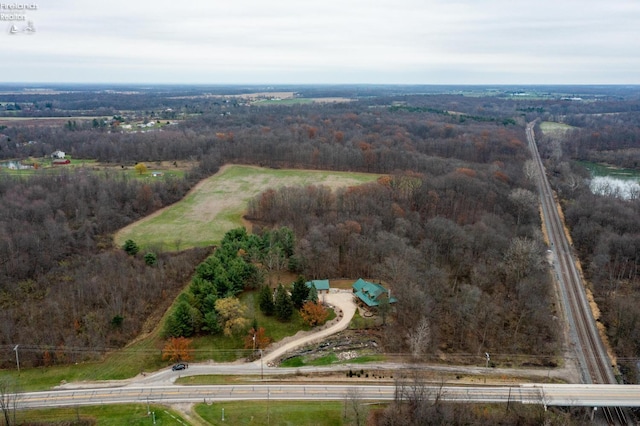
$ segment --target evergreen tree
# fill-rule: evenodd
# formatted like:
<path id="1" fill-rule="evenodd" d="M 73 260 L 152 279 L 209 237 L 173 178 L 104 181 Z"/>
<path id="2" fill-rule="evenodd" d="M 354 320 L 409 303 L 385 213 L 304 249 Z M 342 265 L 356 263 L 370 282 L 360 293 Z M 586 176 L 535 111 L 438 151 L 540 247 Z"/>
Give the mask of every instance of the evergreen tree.
<path id="1" fill-rule="evenodd" d="M 139 249 L 138 245 L 137 245 L 133 240 L 130 239 L 126 240 L 123 246 L 124 251 L 130 255 L 134 256 L 138 253 Z"/>
<path id="2" fill-rule="evenodd" d="M 144 259 L 145 263 L 149 266 L 153 266 L 157 264 L 157 256 L 156 254 L 152 252 L 149 252 L 144 255 Z"/>
<path id="3" fill-rule="evenodd" d="M 259 296 L 259 303 L 260 309 L 263 314 L 267 316 L 272 316 L 275 312 L 275 307 L 273 299 L 272 291 L 268 285 L 262 285 Z"/>
<path id="4" fill-rule="evenodd" d="M 278 319 L 282 321 L 286 321 L 290 320 L 294 309 L 292 300 L 287 291 L 282 284 L 279 284 L 276 294 L 275 307 L 275 312 Z"/>
<path id="5" fill-rule="evenodd" d="M 310 288 L 307 286 L 303 277 L 299 275 L 293 285 L 291 297 L 293 304 L 296 309 L 301 309 L 301 308 L 308 297 Z"/>
<path id="6" fill-rule="evenodd" d="M 309 292 L 307 299 L 307 301 L 311 301 L 312 302 L 317 303 L 319 299 L 317 290 L 314 285 L 310 287 Z"/>
<path id="7" fill-rule="evenodd" d="M 217 313 L 214 309 L 205 314 L 204 319 L 204 323 L 202 328 L 207 331 L 211 334 L 216 334 L 221 333 L 222 329 L 220 325 Z"/>
<path id="8" fill-rule="evenodd" d="M 190 305 L 188 301 L 183 299 L 179 301 L 175 309 L 169 316 L 165 324 L 165 335 L 173 337 L 189 337 L 195 334 L 196 330 L 196 324 L 194 324 L 194 310 Z"/>

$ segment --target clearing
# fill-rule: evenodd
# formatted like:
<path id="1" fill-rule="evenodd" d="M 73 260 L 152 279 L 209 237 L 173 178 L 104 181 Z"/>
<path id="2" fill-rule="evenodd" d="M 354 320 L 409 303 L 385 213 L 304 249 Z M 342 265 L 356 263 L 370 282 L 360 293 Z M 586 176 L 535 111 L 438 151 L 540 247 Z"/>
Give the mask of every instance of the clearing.
<path id="1" fill-rule="evenodd" d="M 197 246 L 202 247 L 218 243 L 227 231 L 243 225 L 242 216 L 250 199 L 268 189 L 275 189 L 286 186 L 324 185 L 333 189 L 358 185 L 376 180 L 380 175 L 375 174 L 342 172 L 278 169 L 272 169 L 250 166 L 226 165 L 215 175 L 197 184 L 182 200 L 122 229 L 115 234 L 114 241 L 119 247 L 128 239 L 134 240 L 140 247 L 147 248 L 152 247 L 163 250 L 179 250 Z"/>
<path id="2" fill-rule="evenodd" d="M 562 123 L 556 122 L 545 121 L 540 123 L 540 130 L 546 135 L 552 137 L 561 137 L 565 135 L 569 131 L 575 129 L 575 127 Z"/>

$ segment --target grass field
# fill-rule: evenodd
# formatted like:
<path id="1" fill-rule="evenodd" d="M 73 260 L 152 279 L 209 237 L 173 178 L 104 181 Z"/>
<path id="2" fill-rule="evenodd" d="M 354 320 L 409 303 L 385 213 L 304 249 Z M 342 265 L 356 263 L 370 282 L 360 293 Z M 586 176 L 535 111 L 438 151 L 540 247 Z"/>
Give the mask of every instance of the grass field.
<path id="1" fill-rule="evenodd" d="M 81 407 L 30 410 L 20 411 L 16 414 L 17 424 L 32 422 L 40 422 L 37 424 L 59 424 L 63 422 L 72 422 L 82 419 L 96 419 L 99 426 L 144 425 L 178 425 L 178 418 L 184 425 L 188 423 L 178 414 L 169 408 L 162 406 L 150 405 L 149 409 L 154 415 L 148 416 L 147 405 L 121 404 L 123 405 L 109 405 Z M 152 422 L 155 415 L 155 424 Z"/>
<path id="2" fill-rule="evenodd" d="M 309 425 L 320 426 L 338 426 L 355 424 L 352 410 L 348 407 L 345 411 L 345 403 L 340 401 L 323 401 L 305 402 L 283 401 L 251 401 L 251 403 L 243 402 L 228 402 L 208 404 L 198 404 L 195 408 L 196 413 L 212 425 L 288 425 L 305 426 Z M 360 424 L 364 424 L 368 412 L 373 406 L 366 404 L 362 400 L 362 410 Z M 224 407 L 224 421 L 222 421 L 222 411 Z"/>
<path id="3" fill-rule="evenodd" d="M 563 136 L 566 132 L 574 129 L 574 127 L 563 123 L 545 121 L 545 122 L 540 123 L 540 128 L 542 132 L 546 135 L 554 137 L 555 136 Z"/>
<path id="4" fill-rule="evenodd" d="M 166 250 L 183 249 L 196 246 L 208 246 L 218 243 L 227 231 L 243 225 L 242 216 L 249 200 L 263 191 L 270 188 L 276 189 L 285 186 L 325 185 L 334 188 L 356 185 L 377 180 L 379 176 L 374 174 L 341 172 L 270 169 L 248 166 L 231 165 L 223 167 L 219 173 L 199 183 L 183 200 L 133 224 L 119 231 L 114 237 L 115 244 L 120 246 L 128 239 L 132 239 L 142 248 L 156 247 Z"/>

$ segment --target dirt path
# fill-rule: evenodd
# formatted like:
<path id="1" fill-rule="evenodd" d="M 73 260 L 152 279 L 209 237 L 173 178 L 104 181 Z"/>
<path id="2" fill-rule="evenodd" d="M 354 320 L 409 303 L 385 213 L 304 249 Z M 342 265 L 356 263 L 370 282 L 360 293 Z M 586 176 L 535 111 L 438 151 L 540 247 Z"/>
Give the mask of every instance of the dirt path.
<path id="1" fill-rule="evenodd" d="M 356 306 L 353 300 L 353 293 L 348 290 L 340 290 L 332 289 L 330 294 L 324 296 L 324 301 L 335 310 L 337 317 L 330 323 L 325 324 L 321 330 L 317 331 L 298 332 L 296 335 L 286 338 L 267 348 L 262 361 L 267 364 L 274 361 L 287 352 L 291 350 L 322 339 L 326 337 L 339 332 L 347 328 L 356 310 Z M 260 365 L 260 360 L 254 361 L 254 365 Z"/>

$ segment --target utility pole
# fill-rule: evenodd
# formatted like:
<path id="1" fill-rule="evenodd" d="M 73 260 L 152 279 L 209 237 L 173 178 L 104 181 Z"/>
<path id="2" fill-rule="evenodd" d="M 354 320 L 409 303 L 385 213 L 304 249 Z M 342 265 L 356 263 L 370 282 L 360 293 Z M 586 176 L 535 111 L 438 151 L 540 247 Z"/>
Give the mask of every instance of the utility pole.
<path id="1" fill-rule="evenodd" d="M 490 356 L 488 352 L 485 352 L 486 362 L 486 367 L 488 370 L 489 366 Z M 484 382 L 486 383 L 486 376 L 485 374 Z"/>
<path id="2" fill-rule="evenodd" d="M 15 346 L 13 350 L 15 351 L 16 355 L 16 361 L 18 373 L 20 374 L 20 368 L 19 357 L 18 350 L 19 344 Z"/>
<path id="3" fill-rule="evenodd" d="M 260 349 L 260 353 L 261 367 L 261 380 L 265 379 L 264 378 L 263 369 L 263 351 L 264 350 Z"/>

